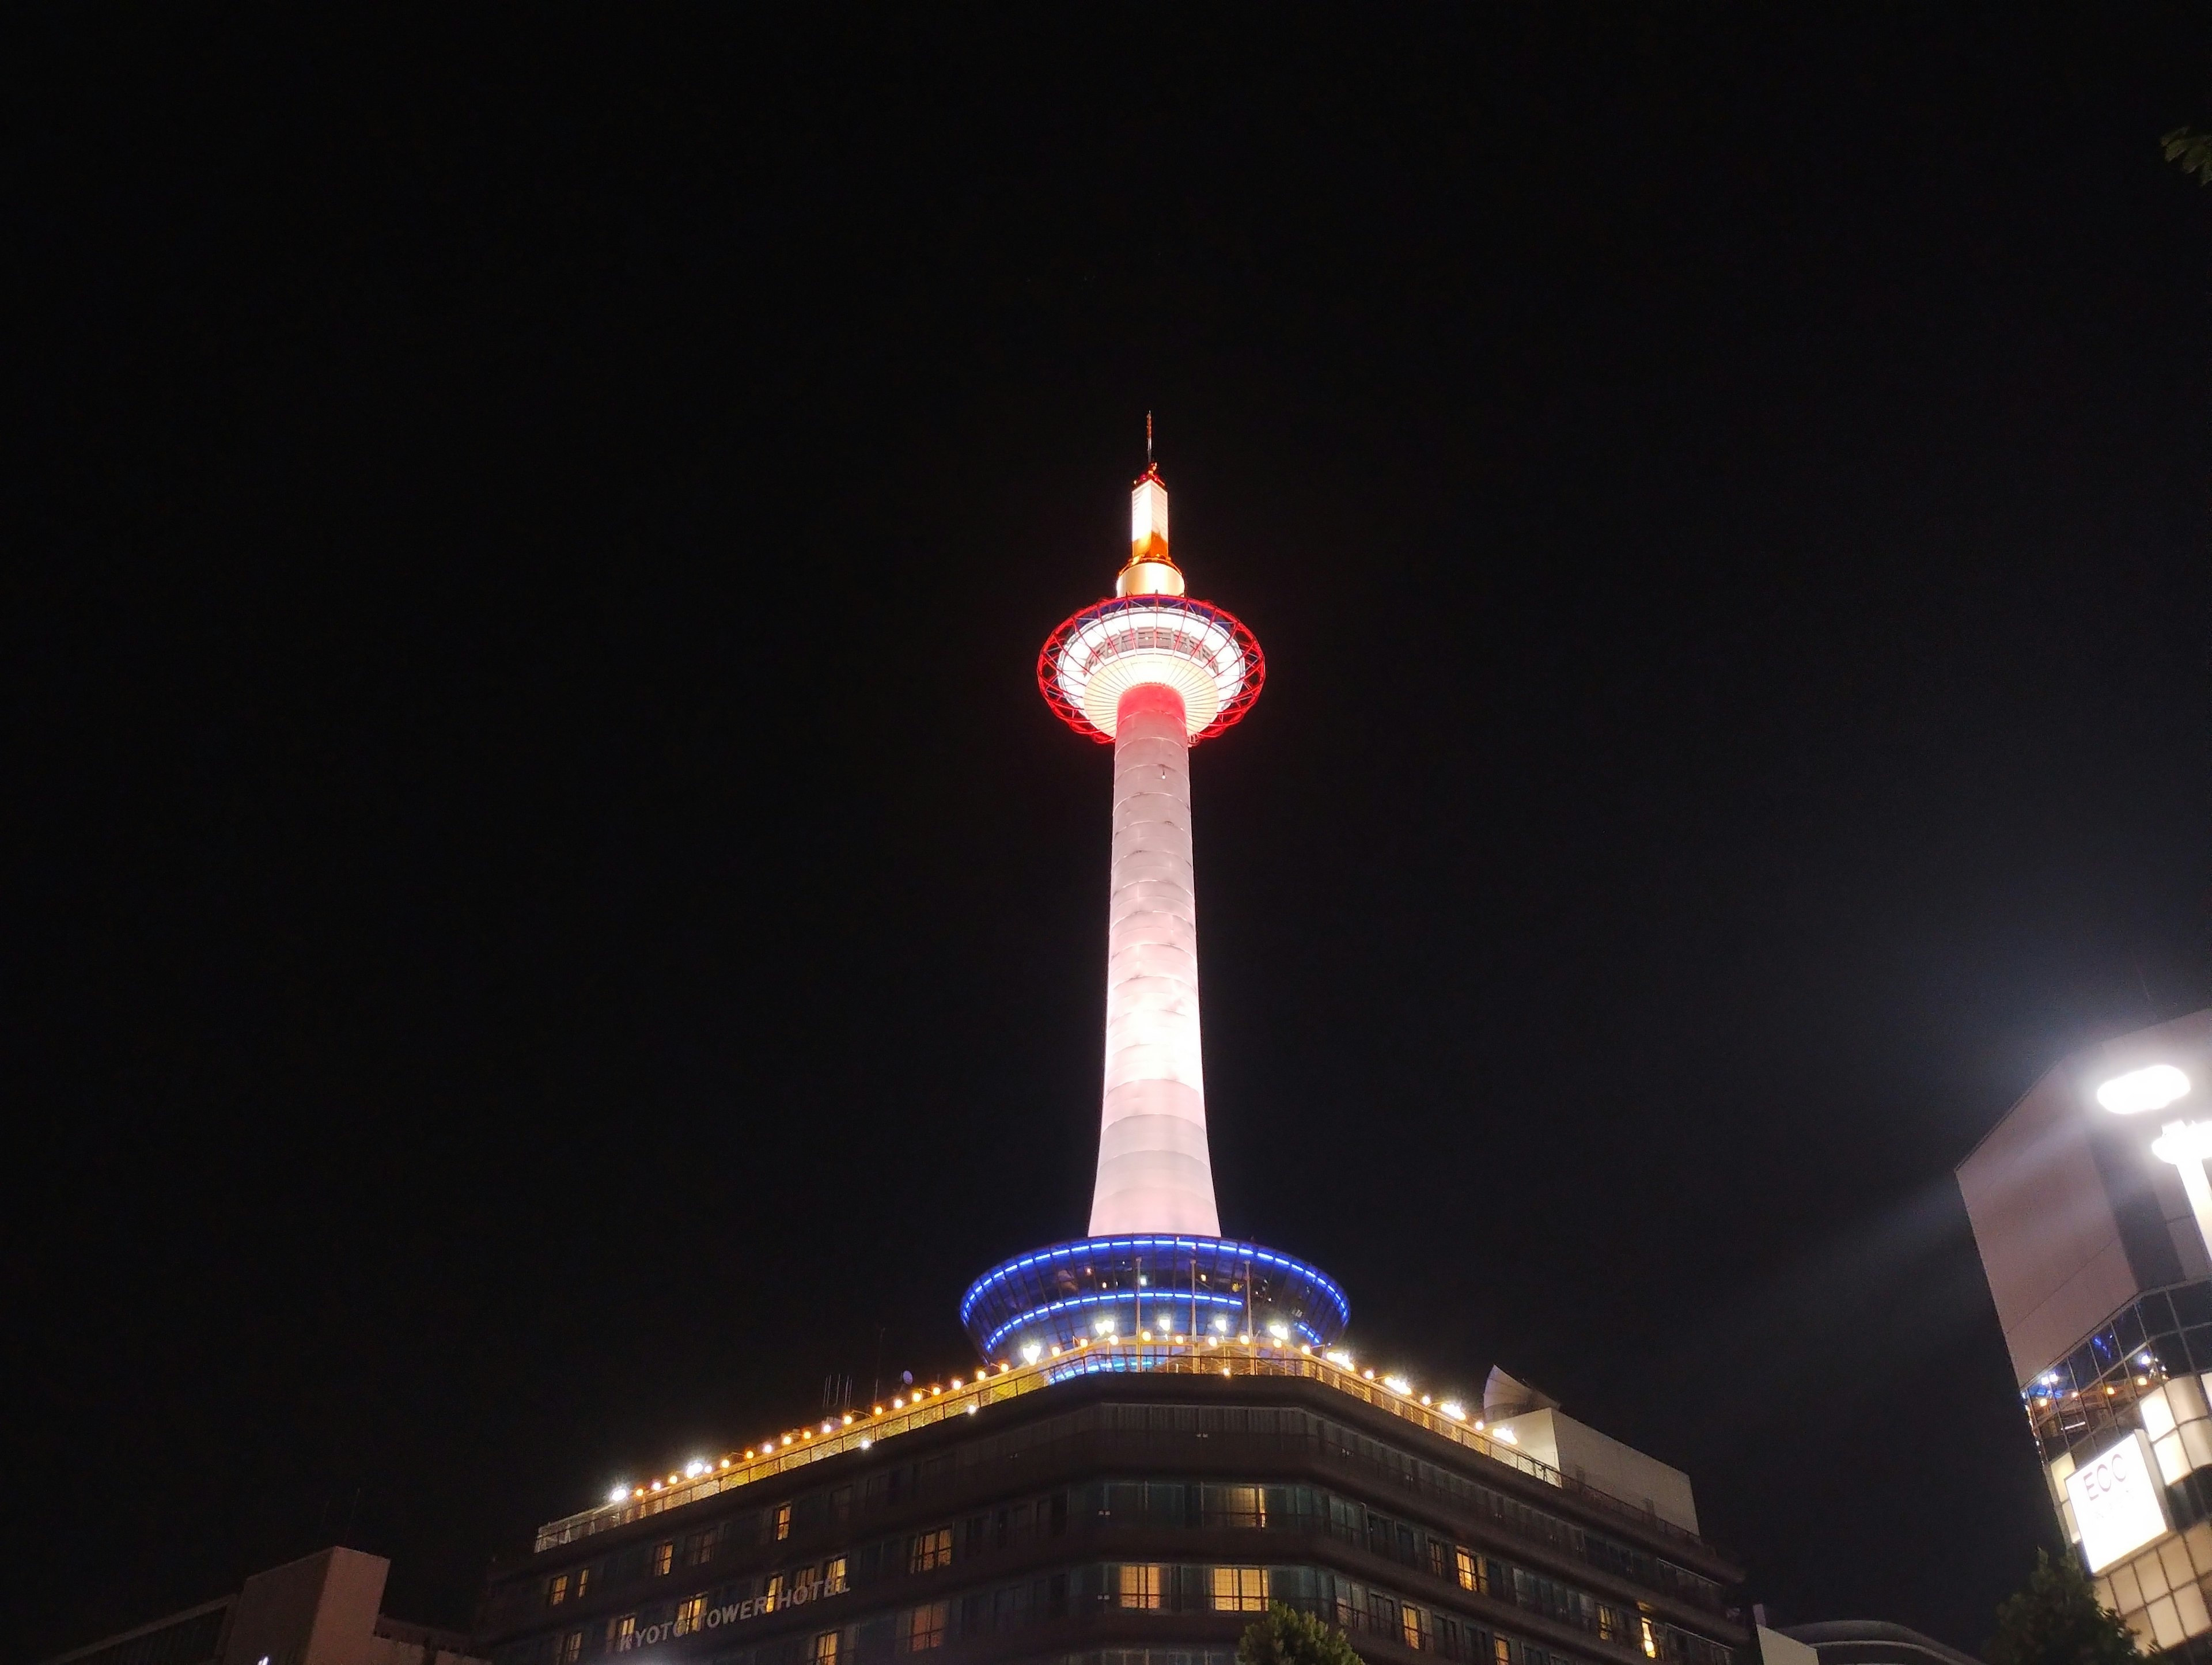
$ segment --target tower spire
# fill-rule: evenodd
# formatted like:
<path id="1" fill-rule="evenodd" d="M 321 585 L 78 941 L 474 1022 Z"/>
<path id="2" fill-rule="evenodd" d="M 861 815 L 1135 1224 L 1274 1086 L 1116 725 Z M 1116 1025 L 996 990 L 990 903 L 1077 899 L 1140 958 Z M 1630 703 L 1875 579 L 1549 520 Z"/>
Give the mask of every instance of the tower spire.
<path id="1" fill-rule="evenodd" d="M 1079 611 L 1048 637 L 1037 660 L 1039 687 L 1050 708 L 1079 732 L 1114 747 L 1114 783 L 1097 1168 L 1087 1237 L 1006 1261 L 969 1286 L 961 1318 L 984 1359 L 1038 1362 L 1099 1344 L 1144 1365 L 1156 1348 L 1325 1346 L 1342 1332 L 1350 1310 L 1341 1291 L 1318 1269 L 1275 1250 L 1221 1237 L 1207 1133 L 1201 1036 L 1190 773 L 1191 748 L 1242 719 L 1264 682 L 1264 659 L 1254 635 L 1222 607 L 1188 598 L 1167 545 L 1167 492 L 1153 463 L 1149 411 L 1147 467 L 1133 490 L 1132 552 L 1116 596 Z"/>
<path id="2" fill-rule="evenodd" d="M 1164 594 L 1180 596 L 1185 592 L 1184 578 L 1170 555 L 1168 491 L 1158 472 L 1153 454 L 1152 412 L 1146 411 L 1146 468 L 1132 489 L 1131 555 L 1116 583 L 1116 595 Z"/>

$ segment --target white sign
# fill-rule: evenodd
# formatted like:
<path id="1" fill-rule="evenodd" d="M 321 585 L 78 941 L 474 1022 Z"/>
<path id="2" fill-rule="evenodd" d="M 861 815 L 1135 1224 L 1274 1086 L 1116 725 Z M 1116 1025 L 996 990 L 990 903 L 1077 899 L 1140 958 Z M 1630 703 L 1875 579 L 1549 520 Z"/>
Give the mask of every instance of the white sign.
<path id="1" fill-rule="evenodd" d="M 2080 1461 L 2064 1484 L 2091 1573 L 2100 1573 L 2171 1529 L 2164 1489 L 2145 1434 L 2137 1430 L 2094 1456 Z"/>
<path id="2" fill-rule="evenodd" d="M 707 1607 L 695 1617 L 662 1621 L 615 1636 L 611 1651 L 623 1652 L 650 1646 L 697 1631 L 749 1620 L 778 1609 L 842 1593 L 846 1587 L 842 1577 L 828 1580 L 817 1575 L 809 1579 L 787 1584 L 781 1592 Z"/>

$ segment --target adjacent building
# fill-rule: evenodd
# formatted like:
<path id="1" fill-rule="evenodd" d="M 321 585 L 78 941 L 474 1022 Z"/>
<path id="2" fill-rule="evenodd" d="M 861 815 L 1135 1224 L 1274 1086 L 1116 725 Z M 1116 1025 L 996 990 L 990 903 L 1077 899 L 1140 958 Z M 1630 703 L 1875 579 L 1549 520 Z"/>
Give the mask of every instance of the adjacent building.
<path id="1" fill-rule="evenodd" d="M 1571 1419 L 1557 1403 L 1497 1371 L 1479 1404 L 1357 1355 L 1341 1341 L 1351 1309 L 1344 1289 L 1308 1259 L 1220 1231 L 1210 1168 L 1201 1054 L 1190 753 L 1249 711 L 1265 673 L 1254 635 L 1220 606 L 1191 599 L 1170 550 L 1167 488 L 1150 465 L 1133 490 L 1131 553 L 1111 596 L 1080 611 L 1049 636 L 1037 663 L 1041 691 L 1058 715 L 1114 752 L 1105 1036 L 1097 1180 L 1088 1235 L 1016 1255 L 974 1281 L 958 1314 L 980 1358 L 975 1371 L 899 1393 L 619 1487 L 601 1504 L 541 1528 L 532 1554 L 492 1570 L 479 1635 L 495 1665 L 580 1665 L 642 1651 L 673 1665 L 871 1665 L 903 1656 L 1088 1665 L 1230 1665 L 1239 1633 L 1273 1601 L 1324 1614 L 1373 1660 L 1437 1658 L 1483 1665 L 1753 1665 L 1733 1562 L 1701 1535 L 1688 1477 Z"/>
<path id="2" fill-rule="evenodd" d="M 1759 1637 L 1764 1665 L 1983 1665 L 1978 1659 L 1904 1626 L 1877 1620 L 1837 1620 L 1790 1626 L 1778 1632 L 1759 1627 Z"/>
<path id="3" fill-rule="evenodd" d="M 240 1591 L 99 1639 L 47 1662 L 46 1665 L 483 1665 L 459 1633 L 394 1619 L 380 1610 L 390 1563 L 383 1558 L 343 1547 L 333 1547 L 248 1578 Z"/>
<path id="4" fill-rule="evenodd" d="M 2204 1233 L 2212 1209 L 2203 1161 L 2212 1139 L 2212 1010 L 2112 1039 L 2070 1056 L 2044 1075 L 1959 1167 L 1957 1175 L 2058 1522 L 2111 1605 L 2143 1641 L 2198 1662 L 2212 1654 L 2212 1266 Z"/>

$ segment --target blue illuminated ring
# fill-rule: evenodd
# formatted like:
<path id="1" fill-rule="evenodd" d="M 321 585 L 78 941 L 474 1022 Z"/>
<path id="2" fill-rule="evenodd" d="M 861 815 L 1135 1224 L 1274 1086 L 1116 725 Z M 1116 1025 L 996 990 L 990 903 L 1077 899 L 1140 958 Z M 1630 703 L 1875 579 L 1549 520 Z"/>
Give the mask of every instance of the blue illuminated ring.
<path id="1" fill-rule="evenodd" d="M 1164 1234 L 1081 1239 L 1040 1249 L 1010 1260 L 975 1279 L 961 1303 L 961 1320 L 981 1354 L 988 1360 L 1028 1345 L 1069 1346 L 1093 1334 L 1091 1327 L 1100 1312 L 1127 1312 L 1133 1333 L 1143 1329 L 1147 1310 L 1158 1316 L 1151 1328 L 1188 1328 L 1178 1317 L 1247 1314 L 1255 1330 L 1279 1323 L 1308 1346 L 1324 1346 L 1341 1334 L 1349 1319 L 1349 1301 L 1335 1281 L 1310 1263 L 1252 1243 Z"/>

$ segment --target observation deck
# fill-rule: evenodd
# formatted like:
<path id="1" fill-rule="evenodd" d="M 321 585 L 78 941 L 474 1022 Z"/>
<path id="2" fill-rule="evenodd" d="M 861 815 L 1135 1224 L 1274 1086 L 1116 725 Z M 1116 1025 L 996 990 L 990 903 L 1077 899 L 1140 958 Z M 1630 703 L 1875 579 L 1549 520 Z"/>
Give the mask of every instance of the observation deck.
<path id="1" fill-rule="evenodd" d="M 1313 1265 L 1255 1243 L 1211 1237 L 1142 1234 L 1079 1239 L 1028 1252 L 991 1269 L 972 1285 L 961 1305 L 961 1320 L 982 1358 L 1035 1360 L 1046 1352 L 1106 1340 L 1258 1338 L 1282 1344 L 1326 1347 L 1341 1335 L 1349 1320 L 1349 1301 L 1335 1282 Z"/>

